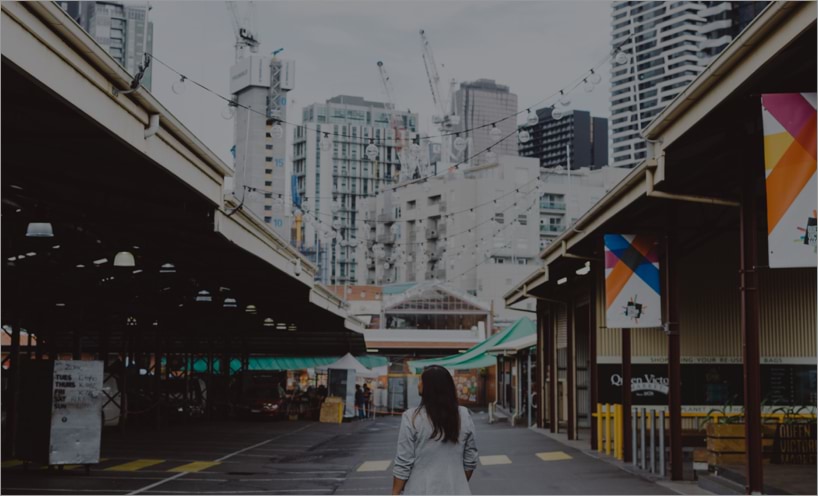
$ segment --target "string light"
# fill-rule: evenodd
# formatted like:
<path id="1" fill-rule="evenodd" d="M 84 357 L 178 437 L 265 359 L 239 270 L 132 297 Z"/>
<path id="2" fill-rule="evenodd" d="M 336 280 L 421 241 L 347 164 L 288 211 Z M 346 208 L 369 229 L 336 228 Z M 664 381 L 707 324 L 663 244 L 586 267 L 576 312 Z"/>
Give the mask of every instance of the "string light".
<path id="1" fill-rule="evenodd" d="M 596 74 L 595 70 L 603 65 L 611 59 L 610 54 L 594 67 L 588 70 L 586 74 L 579 78 L 577 84 L 571 84 L 555 93 L 544 98 L 527 108 L 535 107 L 546 102 L 556 95 L 566 94 L 566 88 L 571 88 L 567 90 L 569 92 L 577 86 L 587 78 Z M 181 88 L 178 92 L 174 90 L 177 94 L 184 91 L 184 83 L 188 78 L 168 64 L 158 59 L 151 53 L 146 53 L 146 57 L 154 59 L 165 67 L 179 75 L 180 79 L 174 83 L 174 87 Z M 630 42 L 630 36 L 615 48 L 613 58 L 616 63 L 620 64 L 625 63 L 629 60 L 629 56 L 623 52 L 621 47 Z M 461 131 L 467 133 L 471 131 L 491 126 L 520 115 L 524 111 L 518 111 L 494 122 L 488 123 Z M 226 101 L 230 101 L 230 99 L 191 79 L 192 83 Z M 431 136 L 427 136 L 426 139 L 450 136 L 458 134 L 454 132 Z M 238 105 L 244 108 L 266 117 L 265 113 L 253 110 L 243 105 Z M 310 130 L 316 130 L 302 125 L 300 127 Z M 386 143 L 386 138 L 377 141 Z M 286 122 L 287 124 L 298 125 L 292 123 Z M 364 143 L 360 139 L 359 142 Z"/>
<path id="2" fill-rule="evenodd" d="M 377 158 L 379 154 L 378 147 L 374 144 L 374 140 L 370 139 L 370 144 L 366 147 L 365 152 L 369 161 L 373 161 Z"/>
<path id="3" fill-rule="evenodd" d="M 535 111 L 533 114 L 530 109 L 531 108 L 527 109 L 527 115 L 526 122 L 528 126 L 535 126 L 539 121 L 539 119 Z"/>
<path id="4" fill-rule="evenodd" d="M 600 84 L 601 80 L 601 76 L 596 72 L 592 69 L 591 68 L 590 73 L 591 73 L 588 78 L 588 80 L 591 84 L 596 85 Z"/>
<path id="5" fill-rule="evenodd" d="M 323 137 L 320 141 L 319 145 L 322 151 L 329 151 L 332 146 L 332 142 L 329 136 L 329 133 L 324 132 Z"/>
<path id="6" fill-rule="evenodd" d="M 174 94 L 181 94 L 185 92 L 186 88 L 186 76 L 180 74 L 180 78 L 173 83 L 171 88 Z"/>
<path id="7" fill-rule="evenodd" d="M 568 94 L 564 94 L 562 89 L 560 92 L 561 96 L 559 100 L 559 102 L 562 106 L 566 106 L 570 105 L 571 101 L 570 97 Z"/>
<path id="8" fill-rule="evenodd" d="M 525 130 L 520 130 L 518 138 L 520 143 L 526 143 L 530 140 L 530 136 L 529 132 Z"/>
<path id="9" fill-rule="evenodd" d="M 280 122 L 277 119 L 271 129 L 271 135 L 274 139 L 279 140 L 283 138 L 285 133 L 284 129 Z"/>
<path id="10" fill-rule="evenodd" d="M 501 139 L 502 135 L 502 131 L 494 124 L 492 124 L 492 126 L 489 132 L 489 135 L 495 143 Z"/>
<path id="11" fill-rule="evenodd" d="M 467 142 L 464 138 L 460 136 L 460 133 L 457 133 L 456 137 L 453 143 L 454 148 L 459 152 L 463 152 L 466 148 L 467 146 Z"/>

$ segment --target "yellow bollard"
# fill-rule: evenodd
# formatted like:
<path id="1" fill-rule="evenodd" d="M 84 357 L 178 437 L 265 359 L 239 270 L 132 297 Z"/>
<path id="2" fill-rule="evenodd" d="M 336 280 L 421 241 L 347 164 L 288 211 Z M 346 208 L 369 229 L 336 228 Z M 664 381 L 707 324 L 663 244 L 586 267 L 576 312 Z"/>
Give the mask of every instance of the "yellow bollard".
<path id="1" fill-rule="evenodd" d="M 610 404 L 606 403 L 605 406 L 605 451 L 606 455 L 610 455 L 611 449 L 611 440 L 610 417 L 611 413 Z"/>
<path id="2" fill-rule="evenodd" d="M 602 423 L 603 419 L 602 415 L 602 404 L 598 402 L 597 407 L 597 413 L 596 417 L 597 427 L 597 450 L 600 454 L 603 449 L 603 430 Z"/>
<path id="3" fill-rule="evenodd" d="M 617 404 L 615 407 L 615 414 L 616 444 L 615 457 L 620 460 L 624 460 L 624 443 L 627 442 L 624 438 L 624 424 L 623 405 Z"/>

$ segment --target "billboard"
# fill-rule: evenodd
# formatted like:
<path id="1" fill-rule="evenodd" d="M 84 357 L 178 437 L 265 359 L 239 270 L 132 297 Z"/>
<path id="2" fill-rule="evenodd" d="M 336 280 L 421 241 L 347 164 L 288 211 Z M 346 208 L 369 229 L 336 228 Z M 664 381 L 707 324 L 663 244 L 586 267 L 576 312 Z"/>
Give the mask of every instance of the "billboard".
<path id="1" fill-rule="evenodd" d="M 818 194 L 816 194 L 816 93 L 778 93 L 762 95 L 762 113 L 764 136 L 769 264 L 770 268 L 805 267 L 816 267 L 816 250 Z"/>
<path id="2" fill-rule="evenodd" d="M 650 235 L 604 234 L 605 271 L 606 326 L 610 328 L 644 328 L 661 326 L 661 298 L 658 253 L 658 240 Z"/>

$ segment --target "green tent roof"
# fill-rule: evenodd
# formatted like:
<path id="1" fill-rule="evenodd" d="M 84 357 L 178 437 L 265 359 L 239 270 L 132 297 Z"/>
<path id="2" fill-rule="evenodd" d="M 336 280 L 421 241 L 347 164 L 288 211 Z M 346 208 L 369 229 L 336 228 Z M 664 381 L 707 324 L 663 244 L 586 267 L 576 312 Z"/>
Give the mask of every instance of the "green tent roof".
<path id="1" fill-rule="evenodd" d="M 505 342 L 518 339 L 529 335 L 536 334 L 536 324 L 525 316 L 502 331 L 490 337 L 463 353 L 446 357 L 412 361 L 408 362 L 410 369 L 417 371 L 428 365 L 439 365 L 449 369 L 460 370 L 488 367 L 496 365 L 496 357 L 485 352 L 489 349 Z"/>
<path id="2" fill-rule="evenodd" d="M 319 367 L 323 365 L 327 365 L 337 361 L 340 357 L 334 356 L 329 357 L 251 357 L 249 360 L 249 370 L 298 370 Z M 371 369 L 388 365 L 388 359 L 382 356 L 368 355 L 363 355 L 355 358 L 366 367 Z M 192 360 L 194 371 L 202 373 L 207 372 L 207 359 Z M 240 360 L 234 358 L 231 362 L 231 371 L 240 370 L 241 366 Z M 214 373 L 219 373 L 221 360 L 215 357 L 213 366 Z"/>

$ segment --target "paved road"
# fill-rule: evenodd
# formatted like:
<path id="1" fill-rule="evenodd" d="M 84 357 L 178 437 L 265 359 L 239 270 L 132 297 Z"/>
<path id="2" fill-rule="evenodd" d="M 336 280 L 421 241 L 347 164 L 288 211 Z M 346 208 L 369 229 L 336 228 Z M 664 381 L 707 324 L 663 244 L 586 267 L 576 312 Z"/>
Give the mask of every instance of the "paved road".
<path id="1" fill-rule="evenodd" d="M 26 471 L 16 460 L 3 461 L 1 490 L 5 494 L 373 494 L 388 494 L 391 488 L 391 468 L 400 418 L 385 418 L 337 425 L 306 422 L 232 422 L 177 426 L 161 432 L 105 432 L 102 453 L 104 460 L 87 475 L 81 466 L 58 472 L 30 467 Z M 525 428 L 513 428 L 505 424 L 488 425 L 486 415 L 479 413 L 475 415 L 480 463 L 471 482 L 473 494 L 674 494 L 665 488 L 643 480 Z"/>

